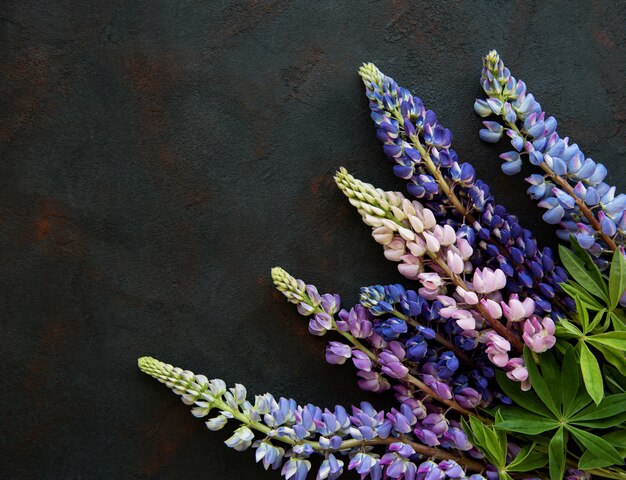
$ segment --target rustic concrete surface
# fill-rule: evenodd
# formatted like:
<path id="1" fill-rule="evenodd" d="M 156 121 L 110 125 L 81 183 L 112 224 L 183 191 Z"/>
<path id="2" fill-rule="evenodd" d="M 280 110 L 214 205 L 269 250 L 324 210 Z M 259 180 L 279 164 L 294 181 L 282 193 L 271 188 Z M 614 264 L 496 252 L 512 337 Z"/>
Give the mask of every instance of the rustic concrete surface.
<path id="1" fill-rule="evenodd" d="M 162 385 L 137 372 L 136 357 L 148 354 L 196 371 L 247 384 L 250 393 L 272 392 L 326 405 L 360 400 L 351 368 L 327 366 L 322 360 L 323 342 L 308 335 L 304 321 L 272 290 L 268 270 L 276 264 L 354 301 L 359 285 L 400 280 L 334 186 L 330 175 L 340 164 L 383 187 L 398 187 L 375 139 L 357 70 L 361 61 L 371 61 L 422 96 L 455 133 L 455 146 L 464 160 L 475 161 L 479 174 L 491 184 L 500 201 L 519 214 L 545 243 L 552 243 L 552 232 L 525 196 L 522 180 L 501 175 L 495 149 L 478 142 L 479 121 L 472 112 L 482 54 L 495 47 L 573 138 L 592 156 L 610 167 L 610 180 L 626 188 L 625 3 L 608 1 L 544 2 L 396 2 L 38 1 L 1 2 L 0 19 L 0 207 L 2 343 L 0 473 L 2 479 L 279 478 L 255 465 L 251 453 L 239 454 L 221 445 L 227 432 L 211 433 Z"/>

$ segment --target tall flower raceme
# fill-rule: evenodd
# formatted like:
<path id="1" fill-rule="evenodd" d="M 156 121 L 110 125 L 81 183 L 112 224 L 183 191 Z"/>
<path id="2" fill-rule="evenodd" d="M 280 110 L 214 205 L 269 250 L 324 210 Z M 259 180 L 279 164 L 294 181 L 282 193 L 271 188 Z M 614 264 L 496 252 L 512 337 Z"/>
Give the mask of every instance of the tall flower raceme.
<path id="1" fill-rule="evenodd" d="M 378 135 L 397 175 L 408 180 L 411 200 L 398 192 L 386 192 L 356 179 L 341 168 L 335 182 L 361 215 L 389 260 L 397 262 L 400 273 L 415 284 L 412 290 L 397 284 L 363 286 L 358 305 L 343 309 L 338 295 L 325 294 L 277 267 L 271 271 L 276 288 L 309 320 L 309 331 L 318 337 L 330 333 L 325 359 L 332 364 L 354 363 L 360 388 L 375 392 L 393 392 L 398 403 L 388 411 L 378 411 L 368 403 L 346 408 L 323 409 L 267 394 L 249 400 L 242 384 L 228 389 L 223 381 L 199 376 L 148 357 L 139 359 L 139 368 L 168 386 L 190 406 L 195 417 L 210 417 L 205 425 L 212 430 L 222 429 L 229 421 L 237 427 L 225 444 L 239 451 L 251 448 L 264 467 L 279 470 L 285 479 L 304 480 L 316 469 L 316 480 L 336 479 L 345 471 L 353 471 L 363 479 L 584 480 L 591 478 L 625 479 L 626 435 L 626 292 L 626 257 L 623 253 L 624 196 L 602 182 L 606 171 L 556 134 L 556 121 L 546 117 L 522 83 L 514 80 L 494 52 L 486 58 L 483 82 L 489 98 L 475 103 L 477 112 L 500 114 L 516 151 L 503 154 L 505 173 L 518 171 L 523 153 L 545 173 L 530 178 L 532 193 L 543 198 L 548 221 L 557 218 L 574 239 L 571 250 L 561 245 L 558 252 L 565 270 L 557 265 L 550 250 L 540 250 L 532 234 L 502 207 L 495 204 L 486 184 L 476 179 L 472 166 L 460 163 L 451 146 L 452 135 L 420 101 L 368 63 L 361 69 Z M 488 121 L 480 137 L 491 142 L 500 138 L 505 127 Z"/>
<path id="2" fill-rule="evenodd" d="M 540 250 L 531 232 L 521 227 L 516 217 L 509 214 L 504 207 L 495 203 L 488 185 L 476 177 L 474 168 L 468 163 L 459 163 L 458 154 L 451 148 L 452 133 L 439 123 L 434 112 L 425 108 L 423 101 L 385 75 L 372 64 L 364 64 L 360 71 L 370 103 L 371 116 L 377 127 L 377 136 L 383 143 L 385 153 L 394 164 L 394 175 L 408 180 L 407 190 L 409 194 L 421 200 L 438 217 L 443 217 L 452 225 L 461 224 L 463 234 L 475 249 L 472 263 L 476 266 L 502 269 L 508 278 L 506 291 L 532 297 L 536 303 L 538 314 L 553 312 L 554 319 L 573 305 L 557 284 L 568 279 L 563 267 L 555 265 L 552 251 L 548 248 Z"/>
<path id="3" fill-rule="evenodd" d="M 478 472 L 486 471 L 487 466 L 483 461 L 467 457 L 461 451 L 454 452 L 426 445 L 411 433 L 416 423 L 428 424 L 432 430 L 449 428 L 443 419 L 424 415 L 417 409 L 411 409 L 405 404 L 400 410 L 378 411 L 367 402 L 351 408 L 351 413 L 339 405 L 332 410 L 319 408 L 311 404 L 299 405 L 292 399 L 274 397 L 270 394 L 256 395 L 253 401 L 247 399 L 247 392 L 244 386 L 237 384 L 229 389 L 221 379 L 210 380 L 204 376 L 166 364 L 150 357 L 142 357 L 138 363 L 141 370 L 155 378 L 182 397 L 184 403 L 193 407 L 192 414 L 199 419 L 214 414 L 205 424 L 212 431 L 222 429 L 229 421 L 238 425 L 232 436 L 225 441 L 226 445 L 238 451 L 254 448 L 256 461 L 262 463 L 265 469 L 280 470 L 286 480 L 305 480 L 312 466 L 310 456 L 320 455 L 323 459 L 316 476 L 317 480 L 338 478 L 345 470 L 353 470 L 363 478 L 378 480 L 385 478 L 417 480 L 421 478 L 485 480 Z"/>
<path id="4" fill-rule="evenodd" d="M 362 299 L 362 303 L 348 310 L 340 309 L 339 296 L 328 294 L 320 295 L 315 287 L 295 278 L 277 266 L 271 271 L 274 283 L 290 302 L 296 304 L 300 313 L 309 317 L 309 332 L 320 337 L 328 331 L 335 331 L 349 343 L 330 341 L 326 351 L 326 358 L 329 363 L 342 364 L 351 359 L 357 369 L 358 385 L 366 391 L 381 392 L 393 388 L 399 401 L 423 412 L 442 414 L 441 408 L 434 405 L 425 406 L 421 401 L 431 399 L 463 415 L 473 415 L 476 407 L 490 405 L 494 395 L 488 390 L 489 380 L 494 374 L 488 369 L 459 369 L 459 354 L 469 365 L 472 361 L 445 337 L 416 319 L 420 316 L 420 304 L 398 284 L 385 289 L 385 295 L 394 296 L 396 301 L 390 300 L 387 316 L 374 315 L 364 305 L 372 305 L 376 300 L 367 303 Z M 415 432 L 436 439 L 446 433 L 447 429 L 432 437 L 432 433 Z M 396 305 L 403 311 L 398 311 L 393 303 L 400 303 L 402 298 L 404 306 Z M 451 436 L 445 443 L 455 445 Z M 462 440 L 460 445 L 467 445 L 466 441 Z"/>
<path id="5" fill-rule="evenodd" d="M 467 337 L 476 338 L 487 345 L 486 351 L 491 362 L 506 370 L 510 378 L 522 382 L 523 388 L 528 389 L 527 375 L 523 360 L 519 355 L 523 348 L 523 340 L 530 349 L 543 351 L 554 345 L 554 323 L 548 316 L 542 320 L 534 315 L 535 303 L 530 297 L 520 301 L 517 293 L 503 297 L 502 291 L 506 283 L 506 276 L 501 269 L 476 268 L 468 261 L 472 254 L 472 248 L 464 237 L 459 235 L 449 224 L 439 225 L 432 211 L 417 201 L 410 201 L 398 192 L 385 192 L 354 178 L 344 168 L 334 177 L 338 186 L 358 210 L 366 224 L 372 227 L 372 235 L 377 242 L 384 246 L 386 259 L 399 262 L 398 271 L 408 278 L 420 281 L 425 286 L 420 290 L 440 301 L 444 306 L 438 313 L 445 318 L 453 318 Z M 528 323 L 537 324 L 543 328 L 531 330 L 524 337 L 520 332 Z M 464 276 L 472 274 L 472 281 L 466 281 Z M 545 341 L 537 341 L 537 337 L 546 337 Z M 507 325 L 501 322 L 502 317 L 506 319 Z"/>
<path id="6" fill-rule="evenodd" d="M 557 120 L 552 116 L 547 116 L 540 104 L 528 90 L 523 80 L 515 80 L 494 49 L 483 60 L 481 83 L 488 99 L 478 99 L 474 106 L 476 112 L 483 117 L 496 116 L 498 121 L 484 120 L 485 129 L 480 132 L 481 139 L 488 142 L 498 142 L 505 132 L 514 148 L 500 156 L 504 161 L 502 169 L 508 176 L 520 172 L 523 157 L 539 168 L 540 173 L 533 174 L 526 179 L 530 185 L 528 192 L 532 199 L 539 200 L 539 206 L 547 209 L 542 218 L 550 224 L 558 224 L 563 228 L 556 233 L 564 240 L 568 240 L 572 234 L 581 246 L 596 257 L 600 268 L 606 268 L 613 252 L 619 248 L 623 249 L 626 238 L 626 196 L 604 181 L 607 174 L 606 166 L 586 157 L 577 144 L 571 143 L 569 137 L 561 137 L 557 130 Z"/>

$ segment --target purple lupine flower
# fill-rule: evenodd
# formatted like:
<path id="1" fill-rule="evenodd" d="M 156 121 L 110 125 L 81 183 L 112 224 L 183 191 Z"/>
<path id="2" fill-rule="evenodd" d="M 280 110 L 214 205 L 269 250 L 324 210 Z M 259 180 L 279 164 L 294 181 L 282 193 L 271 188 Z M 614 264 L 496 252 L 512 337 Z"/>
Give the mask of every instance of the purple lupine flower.
<path id="1" fill-rule="evenodd" d="M 358 304 L 349 311 L 341 310 L 338 315 L 341 320 L 336 321 L 337 327 L 340 331 L 348 332 L 356 338 L 366 338 L 370 336 L 373 330 L 372 323 L 372 315 L 369 310 L 360 304 Z"/>
<path id="2" fill-rule="evenodd" d="M 348 358 L 351 358 L 352 354 L 352 349 L 347 345 L 340 342 L 334 341 L 330 341 L 326 349 L 326 360 L 328 363 L 341 365 L 345 363 Z"/>

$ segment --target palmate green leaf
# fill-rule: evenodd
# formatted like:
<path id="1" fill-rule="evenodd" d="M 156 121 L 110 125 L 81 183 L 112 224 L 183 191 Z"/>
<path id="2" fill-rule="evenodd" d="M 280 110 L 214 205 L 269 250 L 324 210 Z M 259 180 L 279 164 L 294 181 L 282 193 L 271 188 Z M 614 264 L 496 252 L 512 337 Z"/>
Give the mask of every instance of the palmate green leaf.
<path id="1" fill-rule="evenodd" d="M 531 384 L 534 390 L 541 400 L 555 416 L 558 416 L 560 412 L 556 402 L 551 392 L 551 390 L 544 379 L 541 375 L 533 357 L 532 352 L 528 347 L 524 347 L 524 351 L 523 354 L 526 367 L 528 371 Z"/>
<path id="2" fill-rule="evenodd" d="M 600 323 L 604 317 L 607 311 L 606 309 L 600 309 L 596 314 L 590 324 L 589 323 L 588 331 L 594 331 Z"/>
<path id="3" fill-rule="evenodd" d="M 577 296 L 581 298 L 581 299 L 588 308 L 592 310 L 599 310 L 604 308 L 601 303 L 581 286 L 577 283 L 570 280 L 559 284 L 564 291 L 571 297 Z"/>
<path id="4" fill-rule="evenodd" d="M 589 332 L 589 314 L 587 309 L 578 295 L 577 294 L 574 298 L 576 306 L 577 316 L 580 324 L 582 328 L 583 334 Z"/>
<path id="5" fill-rule="evenodd" d="M 620 431 L 611 432 L 602 436 L 603 439 L 618 449 L 622 449 L 626 448 L 626 430 L 618 430 Z"/>
<path id="6" fill-rule="evenodd" d="M 512 472 L 526 472 L 538 469 L 544 467 L 548 462 L 548 457 L 546 453 L 534 451 L 535 444 L 525 446 L 511 462 L 506 466 L 506 470 Z"/>
<path id="7" fill-rule="evenodd" d="M 605 429 L 621 425 L 623 425 L 626 420 L 626 410 L 613 416 L 605 418 L 593 420 L 583 421 L 573 421 L 570 423 L 589 429 Z"/>
<path id="8" fill-rule="evenodd" d="M 578 342 L 581 371 L 585 387 L 587 391 L 596 404 L 599 404 L 603 397 L 604 393 L 604 389 L 601 371 L 597 360 L 584 341 Z"/>
<path id="9" fill-rule="evenodd" d="M 528 391 L 522 391 L 518 382 L 514 382 L 508 378 L 504 372 L 497 370 L 496 375 L 497 382 L 504 394 L 508 396 L 515 404 L 525 409 L 542 416 L 551 417 L 551 413 L 541 401 L 532 389 Z"/>
<path id="10" fill-rule="evenodd" d="M 576 398 L 580 385 L 580 371 L 577 359 L 577 355 L 573 347 L 568 345 L 563 359 L 563 365 L 561 375 L 563 380 L 560 382 L 563 411 L 566 417 L 573 413 L 572 407 Z"/>
<path id="11" fill-rule="evenodd" d="M 559 252 L 561 260 L 566 269 L 573 279 L 577 282 L 590 293 L 596 296 L 605 302 L 609 302 L 604 281 L 598 269 L 591 260 L 591 266 L 571 251 L 562 245 L 559 245 Z"/>
<path id="12" fill-rule="evenodd" d="M 463 426 L 476 447 L 488 458 L 491 463 L 499 469 L 504 468 L 506 463 L 507 447 L 507 442 L 506 433 L 498 430 L 494 427 L 485 425 L 474 417 L 470 417 L 469 424 L 463 420 Z M 496 421 L 502 419 L 496 416 Z"/>
<path id="13" fill-rule="evenodd" d="M 622 375 L 626 376 L 626 354 L 622 351 L 617 351 L 609 347 L 599 345 L 595 345 L 595 348 L 602 353 L 606 360 L 614 366 Z"/>
<path id="14" fill-rule="evenodd" d="M 626 393 L 626 377 L 620 374 L 618 370 L 612 366 L 605 364 L 603 366 L 603 370 L 604 378 L 612 393 Z"/>
<path id="15" fill-rule="evenodd" d="M 568 320 L 562 318 L 556 325 L 556 329 L 555 333 L 557 337 L 564 338 L 579 338 L 584 336 L 583 332 L 575 325 Z"/>
<path id="16" fill-rule="evenodd" d="M 609 315 L 611 321 L 613 325 L 613 328 L 618 331 L 626 331 L 626 318 L 617 314 L 616 311 L 612 311 Z"/>
<path id="17" fill-rule="evenodd" d="M 596 467 L 604 467 L 612 465 L 619 465 L 623 464 L 623 459 L 619 452 L 607 441 L 591 433 L 575 427 L 569 426 L 568 429 L 577 441 L 581 443 L 589 453 L 593 456 Z M 584 469 L 589 468 L 585 463 L 581 464 L 579 461 L 579 468 Z M 598 464 L 601 460 L 605 460 L 603 464 L 599 465 Z"/>
<path id="18" fill-rule="evenodd" d="M 617 331 L 610 332 L 587 336 L 586 340 L 594 346 L 598 344 L 613 348 L 622 351 L 626 350 L 626 332 Z"/>
<path id="19" fill-rule="evenodd" d="M 514 432 L 535 435 L 540 434 L 558 428 L 560 424 L 554 419 L 535 414 L 518 407 L 501 407 L 498 411 L 502 416 L 503 421 L 496 422 L 496 426 L 501 429 L 508 430 Z"/>
<path id="20" fill-rule="evenodd" d="M 562 382 L 561 377 L 561 369 L 556 362 L 553 352 L 549 350 L 539 355 L 539 358 L 541 370 L 541 374 L 549 388 L 552 397 L 558 409 L 560 409 L 562 402 L 561 390 L 560 386 Z"/>
<path id="21" fill-rule="evenodd" d="M 571 417 L 570 422 L 575 423 L 581 421 L 585 421 L 608 418 L 624 412 L 626 411 L 626 393 L 621 393 L 607 396 L 597 405 L 590 405 L 575 415 Z"/>
<path id="22" fill-rule="evenodd" d="M 611 266 L 609 276 L 609 290 L 610 308 L 613 309 L 617 306 L 620 298 L 626 289 L 626 258 L 621 253 L 618 248 L 614 253 L 611 263 Z"/>
<path id="23" fill-rule="evenodd" d="M 562 426 L 561 426 L 554 435 L 550 441 L 548 449 L 550 480 L 562 480 L 565 467 L 565 448 L 566 440 L 565 438 L 566 434 Z"/>

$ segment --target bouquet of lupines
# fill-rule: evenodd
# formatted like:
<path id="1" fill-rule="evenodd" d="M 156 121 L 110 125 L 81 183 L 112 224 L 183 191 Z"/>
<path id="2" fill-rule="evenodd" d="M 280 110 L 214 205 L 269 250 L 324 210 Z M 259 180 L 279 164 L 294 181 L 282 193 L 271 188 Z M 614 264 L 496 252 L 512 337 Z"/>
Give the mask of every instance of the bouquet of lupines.
<path id="1" fill-rule="evenodd" d="M 479 135 L 484 141 L 497 142 L 505 131 L 515 149 L 502 155 L 504 173 L 518 173 L 524 156 L 540 170 L 528 179 L 530 195 L 545 209 L 544 220 L 562 225 L 558 237 L 571 243 L 560 246 L 558 259 L 549 248 L 540 248 L 531 232 L 496 202 L 469 162 L 464 164 L 452 148 L 452 134 L 420 100 L 369 63 L 360 68 L 377 133 L 395 174 L 407 181 L 406 194 L 380 190 L 340 168 L 334 181 L 371 229 L 374 240 L 382 246 L 385 259 L 396 262 L 406 284 L 363 286 L 357 306 L 342 306 L 339 294 L 324 293 L 277 267 L 271 273 L 276 288 L 307 318 L 311 335 L 330 335 L 325 358 L 331 364 L 353 363 L 359 387 L 367 391 L 392 394 L 398 403 L 388 411 L 377 411 L 371 404 L 325 409 L 266 394 L 249 398 L 242 384 L 228 388 L 222 380 L 208 378 L 144 356 L 138 366 L 180 395 L 196 417 L 208 417 L 207 428 L 218 431 L 230 421 L 237 426 L 226 445 L 240 451 L 254 447 L 256 461 L 279 471 L 285 479 L 303 480 L 310 474 L 312 457 L 318 457 L 316 479 L 336 479 L 347 469 L 363 479 L 551 479 L 626 478 L 626 316 L 621 308 L 626 302 L 626 261 L 624 257 L 626 197 L 604 182 L 606 168 L 584 157 L 577 145 L 557 135 L 555 118 L 546 116 L 523 82 L 515 80 L 494 51 L 485 56 L 481 83 L 489 98 L 476 101 L 475 110 L 482 116 L 500 117 L 498 121 L 487 120 Z"/>

